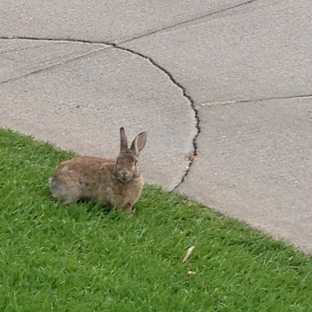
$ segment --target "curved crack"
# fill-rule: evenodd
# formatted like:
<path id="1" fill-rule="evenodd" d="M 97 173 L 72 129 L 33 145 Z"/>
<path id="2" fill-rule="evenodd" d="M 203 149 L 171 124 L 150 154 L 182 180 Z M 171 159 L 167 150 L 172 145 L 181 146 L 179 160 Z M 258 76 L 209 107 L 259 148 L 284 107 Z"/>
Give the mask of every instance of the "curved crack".
<path id="1" fill-rule="evenodd" d="M 193 138 L 192 142 L 193 146 L 193 153 L 189 159 L 189 163 L 187 169 L 181 179 L 179 183 L 173 188 L 172 192 L 176 190 L 184 181 L 189 172 L 192 165 L 197 155 L 198 146 L 197 143 L 197 138 L 200 133 L 201 130 L 200 125 L 200 121 L 198 111 L 192 98 L 187 92 L 185 87 L 175 80 L 172 74 L 167 70 L 150 57 L 143 55 L 143 54 L 130 49 L 119 46 L 117 44 L 113 44 L 114 47 L 137 55 L 148 60 L 153 65 L 160 70 L 166 74 L 169 78 L 176 86 L 182 90 L 183 96 L 187 98 L 193 111 L 194 111 L 195 122 L 195 126 L 197 130 L 197 132 Z"/>
<path id="2" fill-rule="evenodd" d="M 128 48 L 122 47 L 115 43 L 107 42 L 93 41 L 85 40 L 50 38 L 44 38 L 26 37 L 0 37 L 0 39 L 11 40 L 24 40 L 43 41 L 66 42 L 74 42 L 79 43 L 94 44 L 110 46 L 113 48 L 125 51 L 129 53 L 134 54 L 147 60 L 155 67 L 164 73 L 165 73 L 172 83 L 182 90 L 183 96 L 187 98 L 194 113 L 195 125 L 197 132 L 193 138 L 192 142 L 193 146 L 193 152 L 189 159 L 189 163 L 187 168 L 180 181 L 172 190 L 172 192 L 176 190 L 184 181 L 186 177 L 189 173 L 191 167 L 197 155 L 198 148 L 197 141 L 198 136 L 201 130 L 200 125 L 200 121 L 198 111 L 192 98 L 187 92 L 185 87 L 177 81 L 175 79 L 171 73 L 159 64 L 152 58 L 143 54 Z M 27 75 L 34 74 L 38 73 L 51 68 L 48 67 L 31 73 Z M 98 49 L 100 50 L 90 52 L 93 53 L 98 52 L 104 49 Z M 90 54 L 90 53 L 78 57 L 81 58 Z M 77 56 L 76 58 L 68 60 L 69 61 L 77 59 Z M 18 77 L 13 80 L 15 80 L 22 77 Z"/>

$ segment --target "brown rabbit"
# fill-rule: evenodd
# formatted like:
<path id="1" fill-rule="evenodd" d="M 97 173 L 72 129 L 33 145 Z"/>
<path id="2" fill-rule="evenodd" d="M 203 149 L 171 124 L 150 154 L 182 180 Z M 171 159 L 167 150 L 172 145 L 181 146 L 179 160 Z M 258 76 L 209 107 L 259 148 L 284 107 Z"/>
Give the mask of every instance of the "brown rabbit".
<path id="1" fill-rule="evenodd" d="M 88 156 L 76 157 L 64 162 L 60 163 L 50 181 L 50 188 L 54 199 L 61 201 L 65 204 L 69 204 L 85 198 L 93 199 L 97 202 L 102 202 L 109 207 L 125 210 L 131 212 L 134 205 L 140 197 L 144 183 L 143 177 L 137 164 L 139 154 L 146 144 L 147 132 L 140 133 L 133 141 L 129 149 L 128 144 L 124 129 L 120 127 L 120 153 L 116 160 Z"/>

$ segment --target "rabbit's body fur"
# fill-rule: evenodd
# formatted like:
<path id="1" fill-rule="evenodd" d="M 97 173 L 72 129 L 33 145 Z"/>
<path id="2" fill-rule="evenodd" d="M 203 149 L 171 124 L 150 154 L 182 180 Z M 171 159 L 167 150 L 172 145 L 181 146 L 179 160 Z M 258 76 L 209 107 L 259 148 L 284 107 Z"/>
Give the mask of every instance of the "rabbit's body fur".
<path id="1" fill-rule="evenodd" d="M 54 199 L 61 201 L 65 204 L 69 204 L 85 198 L 91 199 L 103 203 L 109 207 L 122 209 L 131 212 L 134 205 L 141 195 L 144 184 L 144 180 L 139 168 L 136 164 L 139 151 L 144 147 L 146 139 L 146 133 L 138 135 L 130 149 L 125 146 L 125 138 L 124 136 L 120 154 L 117 159 L 107 159 L 88 156 L 76 157 L 60 163 L 50 181 L 50 188 Z M 123 134 L 123 127 L 120 133 Z"/>

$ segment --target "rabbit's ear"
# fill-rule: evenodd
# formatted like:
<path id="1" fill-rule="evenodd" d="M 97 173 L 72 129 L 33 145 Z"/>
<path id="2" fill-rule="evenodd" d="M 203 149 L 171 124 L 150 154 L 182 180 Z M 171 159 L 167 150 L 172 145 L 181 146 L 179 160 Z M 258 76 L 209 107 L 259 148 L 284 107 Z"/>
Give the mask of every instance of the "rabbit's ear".
<path id="1" fill-rule="evenodd" d="M 146 143 L 147 137 L 147 132 L 142 132 L 134 139 L 131 145 L 131 148 L 130 148 L 138 157 L 140 152 L 143 149 Z"/>
<path id="2" fill-rule="evenodd" d="M 120 130 L 120 151 L 128 149 L 128 145 L 127 140 L 125 133 L 125 131 L 123 127 L 121 127 Z"/>

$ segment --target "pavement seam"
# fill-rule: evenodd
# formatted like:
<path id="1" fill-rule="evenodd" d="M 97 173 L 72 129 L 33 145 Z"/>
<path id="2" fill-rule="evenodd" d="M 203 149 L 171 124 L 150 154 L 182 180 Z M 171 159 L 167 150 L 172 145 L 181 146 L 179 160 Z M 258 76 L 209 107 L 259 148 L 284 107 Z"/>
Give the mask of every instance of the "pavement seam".
<path id="1" fill-rule="evenodd" d="M 87 53 L 85 53 L 69 59 L 60 63 L 56 63 L 49 65 L 51 66 L 46 66 L 42 68 L 35 70 L 20 76 L 11 78 L 3 81 L 0 81 L 0 85 L 14 81 L 39 73 L 52 69 L 56 68 L 58 67 L 85 57 L 103 50 L 106 48 L 101 48 L 101 49 L 90 51 Z"/>
<path id="2" fill-rule="evenodd" d="M 45 38 L 43 39 L 35 37 L 27 36 L 0 36 L 0 39 L 16 39 L 35 40 L 39 41 L 43 40 L 50 41 L 78 42 L 84 43 L 95 44 L 102 44 L 111 45 L 115 44 L 118 45 L 131 42 L 131 41 L 145 37 L 160 32 L 176 28 L 177 27 L 189 24 L 196 21 L 199 21 L 212 16 L 230 11 L 234 9 L 242 7 L 246 5 L 253 4 L 251 3 L 255 2 L 259 0 L 250 0 L 228 7 L 215 11 L 210 12 L 203 15 L 197 16 L 190 19 L 186 20 L 173 24 L 160 28 L 148 31 L 146 33 L 142 33 L 134 36 L 127 39 L 124 39 L 120 41 L 115 41 L 115 43 L 108 42 L 102 41 L 92 40 L 78 39 L 80 40 L 70 38 L 64 39 Z"/>
<path id="3" fill-rule="evenodd" d="M 39 45 L 26 47 L 20 48 L 22 47 L 10 49 L 4 50 L 0 50 L 0 55 L 3 54 L 15 52 L 19 51 L 23 51 L 35 49 L 44 47 L 48 46 L 45 44 L 37 44 Z M 60 44 L 65 44 L 63 43 L 55 43 L 55 45 Z"/>
<path id="4" fill-rule="evenodd" d="M 199 21 L 216 15 L 221 14 L 240 7 L 251 4 L 259 0 L 248 0 L 248 1 L 241 3 L 228 7 L 215 11 L 207 13 L 206 14 L 191 18 L 192 19 L 182 21 L 177 23 L 160 28 L 149 31 L 145 33 L 142 33 L 132 37 L 120 41 L 115 43 L 120 44 L 128 43 L 134 40 L 140 39 L 148 36 L 168 30 L 174 29 L 178 27 L 190 24 L 193 22 Z"/>
<path id="5" fill-rule="evenodd" d="M 111 46 L 114 45 L 110 42 L 91 40 L 77 39 L 69 38 L 63 39 L 65 38 L 56 38 L 42 37 L 22 36 L 0 36 L 0 41 L 1 39 L 6 40 L 26 40 L 31 41 L 29 40 L 38 41 L 45 41 L 60 42 L 69 43 L 67 42 L 80 43 L 91 44 L 95 44 Z"/>
<path id="6" fill-rule="evenodd" d="M 163 67 L 150 57 L 143 54 L 135 51 L 131 49 L 120 46 L 115 43 L 104 42 L 83 40 L 71 39 L 44 38 L 24 37 L 0 37 L 0 39 L 13 40 L 30 40 L 43 41 L 66 42 L 70 42 L 92 44 L 96 44 L 103 45 L 117 49 L 136 55 L 148 61 L 155 67 L 166 75 L 174 85 L 175 85 L 181 90 L 183 95 L 190 102 L 190 106 L 194 113 L 195 122 L 195 126 L 197 131 L 192 141 L 193 146 L 193 150 L 192 154 L 189 158 L 189 164 L 180 181 L 172 190 L 172 192 L 176 190 L 184 181 L 186 177 L 189 173 L 192 165 L 197 155 L 198 146 L 197 141 L 198 136 L 201 130 L 200 125 L 199 113 L 192 98 L 187 92 L 185 87 L 177 81 L 175 79 L 171 73 Z M 101 51 L 105 49 L 105 47 L 85 54 L 74 58 L 69 59 L 61 64 L 56 64 L 25 74 L 25 75 L 9 79 L 0 83 L 0 85 L 9 82 L 13 81 L 33 75 L 59 66 L 76 60 L 97 52 Z"/>
<path id="7" fill-rule="evenodd" d="M 250 103 L 267 101 L 280 100 L 295 99 L 304 98 L 308 98 L 312 97 L 312 94 L 297 94 L 299 95 L 289 96 L 272 97 L 266 98 L 251 99 L 243 100 L 231 100 L 216 102 L 204 102 L 199 104 L 198 106 L 204 107 L 219 106 L 225 106 L 237 104 L 242 103 Z"/>

